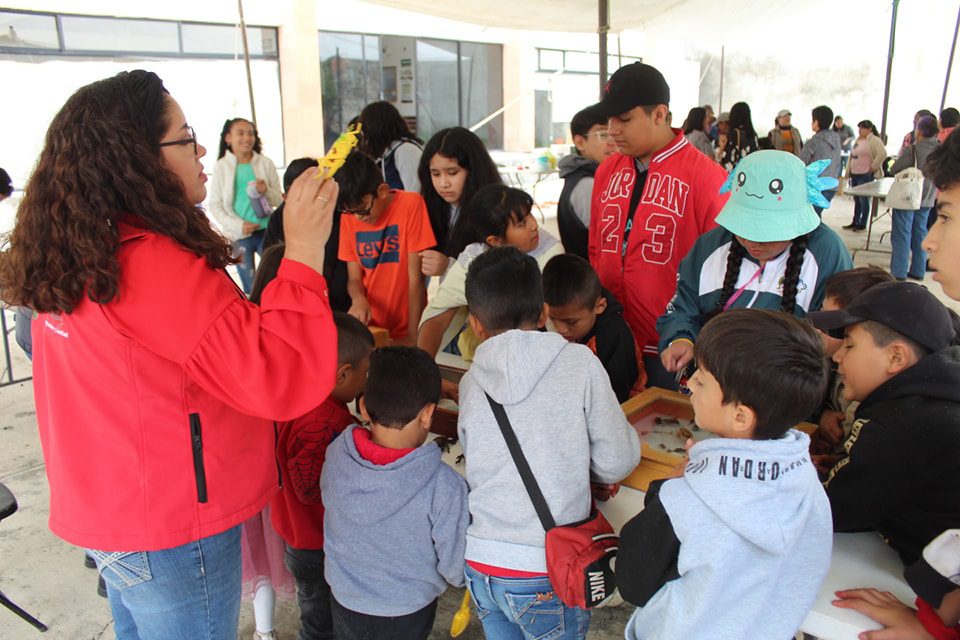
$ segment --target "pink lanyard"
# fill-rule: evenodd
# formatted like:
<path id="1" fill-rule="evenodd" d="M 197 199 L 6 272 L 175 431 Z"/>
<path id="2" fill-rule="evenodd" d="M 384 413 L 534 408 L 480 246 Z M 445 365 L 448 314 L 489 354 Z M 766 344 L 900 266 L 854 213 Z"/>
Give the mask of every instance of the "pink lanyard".
<path id="1" fill-rule="evenodd" d="M 764 268 L 759 268 L 750 279 L 740 288 L 734 293 L 723 307 L 723 311 L 728 310 L 743 293 L 747 288 L 751 284 L 762 274 Z"/>

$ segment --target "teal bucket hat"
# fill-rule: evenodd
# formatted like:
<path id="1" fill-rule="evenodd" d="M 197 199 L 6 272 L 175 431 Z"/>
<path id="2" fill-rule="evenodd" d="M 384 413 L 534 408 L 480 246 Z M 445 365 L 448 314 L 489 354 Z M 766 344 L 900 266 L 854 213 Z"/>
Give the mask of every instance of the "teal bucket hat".
<path id="1" fill-rule="evenodd" d="M 822 223 L 813 208 L 813 204 L 823 207 L 829 206 L 829 202 L 820 192 L 837 187 L 838 181 L 834 178 L 821 178 L 820 173 L 830 164 L 831 160 L 820 160 L 807 166 L 794 154 L 782 151 L 764 150 L 752 153 L 738 163 L 721 188 L 720 193 L 730 192 L 731 196 L 716 218 L 716 223 L 735 235 L 753 242 L 768 242 L 789 241 L 813 231 Z"/>

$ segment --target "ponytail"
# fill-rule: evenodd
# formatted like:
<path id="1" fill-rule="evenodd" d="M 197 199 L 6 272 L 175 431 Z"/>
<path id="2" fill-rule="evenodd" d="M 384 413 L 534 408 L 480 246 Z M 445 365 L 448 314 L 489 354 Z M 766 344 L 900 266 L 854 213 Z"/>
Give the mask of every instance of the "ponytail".
<path id="1" fill-rule="evenodd" d="M 808 242 L 809 234 L 798 237 L 793 241 L 789 250 L 789 256 L 786 264 L 783 284 L 782 299 L 782 310 L 793 315 L 797 296 L 801 270 Z"/>

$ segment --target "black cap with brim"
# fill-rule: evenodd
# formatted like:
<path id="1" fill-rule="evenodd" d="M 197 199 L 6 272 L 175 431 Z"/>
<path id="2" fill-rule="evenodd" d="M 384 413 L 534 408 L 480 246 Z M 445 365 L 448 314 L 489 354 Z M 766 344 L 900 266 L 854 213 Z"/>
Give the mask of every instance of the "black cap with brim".
<path id="1" fill-rule="evenodd" d="M 669 88 L 664 77 L 655 67 L 639 62 L 622 67 L 615 72 L 606 85 L 602 99 L 596 106 L 603 117 L 611 117 L 621 115 L 636 107 L 661 104 L 669 104 L 670 96 Z"/>
<path id="2" fill-rule="evenodd" d="M 843 328 L 865 321 L 874 321 L 887 327 L 934 353 L 950 345 L 955 337 L 953 320 L 948 309 L 931 293 L 924 287 L 918 284 L 903 282 L 889 282 L 876 285 L 863 292 L 843 310 L 809 313 L 808 317 L 818 329 L 828 331 Z"/>

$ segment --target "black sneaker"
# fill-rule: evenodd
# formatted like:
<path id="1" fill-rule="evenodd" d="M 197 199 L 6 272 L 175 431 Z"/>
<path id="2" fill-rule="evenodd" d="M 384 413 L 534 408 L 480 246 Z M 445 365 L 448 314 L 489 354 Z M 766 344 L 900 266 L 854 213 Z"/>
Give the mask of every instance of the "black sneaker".
<path id="1" fill-rule="evenodd" d="M 84 562 L 84 567 L 92 569 L 96 569 L 96 562 L 94 558 L 90 555 L 85 553 Z"/>
<path id="2" fill-rule="evenodd" d="M 107 589 L 106 586 L 105 581 L 102 575 L 100 575 L 98 580 L 97 591 L 98 595 L 104 598 L 108 597 Z"/>
<path id="3" fill-rule="evenodd" d="M 858 225 L 852 223 L 842 227 L 842 229 L 847 230 L 856 230 L 858 227 Z"/>

